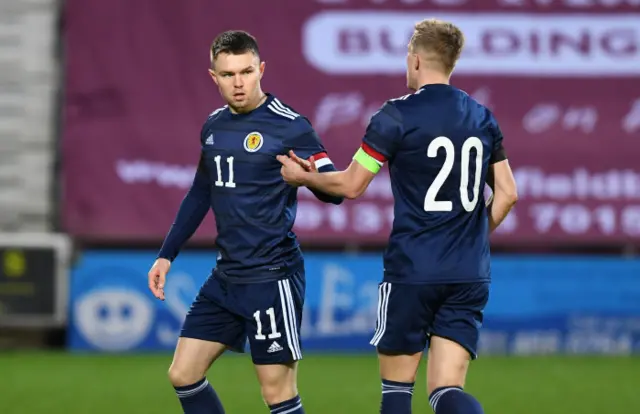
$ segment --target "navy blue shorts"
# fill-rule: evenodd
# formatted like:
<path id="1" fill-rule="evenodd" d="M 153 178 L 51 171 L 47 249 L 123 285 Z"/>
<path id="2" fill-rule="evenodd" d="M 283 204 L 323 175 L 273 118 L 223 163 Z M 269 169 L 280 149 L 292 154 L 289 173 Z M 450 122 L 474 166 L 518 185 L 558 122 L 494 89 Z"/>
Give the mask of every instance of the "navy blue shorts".
<path id="1" fill-rule="evenodd" d="M 375 333 L 370 343 L 382 353 L 399 354 L 414 354 L 425 350 L 431 335 L 442 337 L 458 343 L 470 353 L 472 359 L 477 358 L 477 348 L 479 337 L 479 331 L 483 321 L 483 312 L 489 297 L 489 282 L 450 284 L 405 284 L 384 282 L 379 284 L 378 314 Z"/>
<path id="2" fill-rule="evenodd" d="M 232 351 L 243 352 L 248 338 L 254 364 L 286 364 L 302 359 L 301 345 L 299 336 L 305 292 L 305 277 L 302 271 L 281 280 L 247 284 L 232 283 L 214 274 L 210 276 L 200 290 L 185 319 L 180 336 L 222 343 Z"/>

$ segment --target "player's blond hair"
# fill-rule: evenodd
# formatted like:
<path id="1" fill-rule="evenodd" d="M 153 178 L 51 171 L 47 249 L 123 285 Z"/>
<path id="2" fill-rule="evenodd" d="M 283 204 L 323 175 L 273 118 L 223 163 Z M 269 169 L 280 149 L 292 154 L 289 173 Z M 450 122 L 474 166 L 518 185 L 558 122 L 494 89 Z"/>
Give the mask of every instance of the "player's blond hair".
<path id="1" fill-rule="evenodd" d="M 452 23 L 436 19 L 427 19 L 415 24 L 414 32 L 410 41 L 410 49 L 412 53 L 422 53 L 426 60 L 432 61 L 441 65 L 444 72 L 449 76 L 452 72 L 462 52 L 465 40 L 464 35 L 460 29 Z"/>

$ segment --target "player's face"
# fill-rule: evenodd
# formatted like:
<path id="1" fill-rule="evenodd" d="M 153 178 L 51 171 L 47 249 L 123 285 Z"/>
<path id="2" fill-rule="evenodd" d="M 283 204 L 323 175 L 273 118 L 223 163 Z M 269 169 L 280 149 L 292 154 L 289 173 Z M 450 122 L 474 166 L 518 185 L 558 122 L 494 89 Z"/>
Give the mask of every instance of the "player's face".
<path id="1" fill-rule="evenodd" d="M 213 63 L 213 70 L 210 70 L 210 74 L 218 87 L 221 95 L 233 110 L 237 112 L 242 112 L 254 109 L 260 99 L 262 93 L 260 85 L 260 81 L 264 72 L 265 62 L 260 62 L 258 56 L 251 52 L 236 55 L 225 53 L 219 54 Z"/>

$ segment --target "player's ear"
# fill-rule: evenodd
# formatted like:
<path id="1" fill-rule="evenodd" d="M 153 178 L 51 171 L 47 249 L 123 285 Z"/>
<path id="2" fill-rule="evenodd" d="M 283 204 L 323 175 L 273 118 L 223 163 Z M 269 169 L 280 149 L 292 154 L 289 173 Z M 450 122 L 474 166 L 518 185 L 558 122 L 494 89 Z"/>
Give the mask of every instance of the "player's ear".
<path id="1" fill-rule="evenodd" d="M 217 79 L 215 75 L 215 73 L 212 69 L 208 69 L 208 71 L 213 80 L 216 84 L 217 86 L 218 82 Z"/>
<path id="2" fill-rule="evenodd" d="M 264 61 L 262 61 L 259 66 L 260 80 L 264 74 L 264 72 L 266 64 Z"/>
<path id="3" fill-rule="evenodd" d="M 413 59 L 413 69 L 417 71 L 420 67 L 420 60 L 419 55 L 415 54 L 412 55 Z"/>

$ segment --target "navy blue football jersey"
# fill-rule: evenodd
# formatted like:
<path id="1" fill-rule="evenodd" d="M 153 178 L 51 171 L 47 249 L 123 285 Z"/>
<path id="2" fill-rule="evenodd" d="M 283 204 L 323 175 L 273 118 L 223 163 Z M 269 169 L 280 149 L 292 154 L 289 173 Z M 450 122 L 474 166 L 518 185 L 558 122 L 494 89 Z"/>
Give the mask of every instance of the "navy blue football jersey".
<path id="1" fill-rule="evenodd" d="M 392 191 L 394 196 L 394 219 L 392 231 L 384 257 L 385 281 L 408 283 L 451 283 L 489 281 L 490 275 L 489 224 L 483 191 L 489 164 L 503 159 L 502 136 L 496 120 L 488 109 L 457 88 L 442 84 L 432 84 L 420 88 L 416 93 L 387 101 L 369 122 L 359 155 L 354 158 L 362 164 L 375 163 L 379 166 L 388 161 Z"/>
<path id="2" fill-rule="evenodd" d="M 226 107 L 220 108 L 209 116 L 202 129 L 200 138 L 201 152 L 199 165 L 191 188 L 182 204 L 175 221 L 158 256 L 174 260 L 182 246 L 198 227 L 210 208 L 216 220 L 218 257 L 216 268 L 232 280 L 239 282 L 251 282 L 281 278 L 298 270 L 303 264 L 298 242 L 292 230 L 296 215 L 297 189 L 284 182 L 280 173 L 281 165 L 276 156 L 293 149 L 298 156 L 305 159 L 313 156 L 319 172 L 335 170 L 320 140 L 308 120 L 268 93 L 266 101 L 252 112 L 236 115 Z M 319 200 L 339 204 L 343 199 L 314 192 Z"/>

